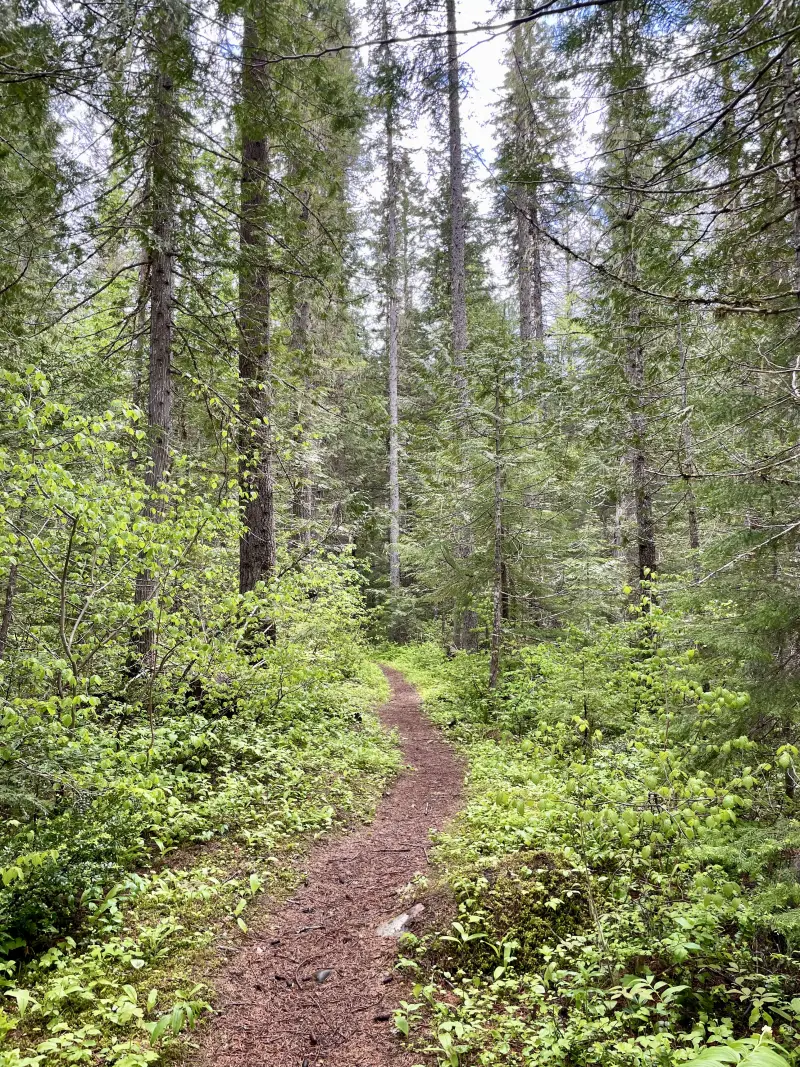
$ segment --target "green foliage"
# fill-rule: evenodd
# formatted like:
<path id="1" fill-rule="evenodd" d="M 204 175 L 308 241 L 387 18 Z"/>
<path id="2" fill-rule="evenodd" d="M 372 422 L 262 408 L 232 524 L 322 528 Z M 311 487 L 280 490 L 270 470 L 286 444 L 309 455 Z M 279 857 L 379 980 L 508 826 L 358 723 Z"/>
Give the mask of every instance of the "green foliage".
<path id="1" fill-rule="evenodd" d="M 688 1061 L 706 1045 L 720 1044 L 719 1062 L 785 1063 L 783 1050 L 800 1044 L 800 967 L 792 941 L 800 884 L 792 860 L 800 828 L 783 776 L 796 754 L 787 747 L 771 750 L 732 729 L 748 702 L 748 694 L 704 682 L 702 665 L 679 619 L 646 598 L 629 621 L 587 631 L 571 630 L 552 642 L 519 650 L 495 694 L 488 691 L 485 658 L 460 654 L 450 659 L 430 644 L 395 652 L 391 661 L 421 685 L 431 716 L 449 730 L 469 761 L 469 800 L 465 811 L 439 839 L 437 851 L 458 911 L 451 928 L 427 934 L 406 951 L 405 966 L 418 975 L 415 999 L 424 1005 L 409 1031 L 442 1064 L 674 1065 Z"/>
<path id="2" fill-rule="evenodd" d="M 378 668 L 364 668 L 362 585 L 347 555 L 319 551 L 303 565 L 284 565 L 281 577 L 243 597 L 230 592 L 235 565 L 225 541 L 238 530 L 238 511 L 227 482 L 198 465 L 177 465 L 165 489 L 165 517 L 156 523 L 146 515 L 144 486 L 128 461 L 142 435 L 137 411 L 119 403 L 100 416 L 87 417 L 51 397 L 48 379 L 31 367 L 25 376 L 3 371 L 0 416 L 4 430 L 0 452 L 0 573 L 16 573 L 13 616 L 22 623 L 0 661 L 0 809 L 0 989 L 4 994 L 0 1063 L 149 1063 L 204 1011 L 209 993 L 175 962 L 197 951 L 215 927 L 247 932 L 246 910 L 263 886 L 274 886 L 287 852 L 305 837 L 327 830 L 346 811 L 364 812 L 397 761 L 395 749 L 367 708 L 387 690 Z M 143 607 L 132 603 L 133 578 L 143 566 L 160 574 L 157 598 Z M 154 660 L 145 665 L 135 655 L 135 637 L 145 618 L 158 634 Z M 200 849 L 211 841 L 221 853 L 214 864 Z M 272 620 L 277 637 L 264 634 L 263 619 Z M 181 849 L 178 870 L 168 866 Z"/>

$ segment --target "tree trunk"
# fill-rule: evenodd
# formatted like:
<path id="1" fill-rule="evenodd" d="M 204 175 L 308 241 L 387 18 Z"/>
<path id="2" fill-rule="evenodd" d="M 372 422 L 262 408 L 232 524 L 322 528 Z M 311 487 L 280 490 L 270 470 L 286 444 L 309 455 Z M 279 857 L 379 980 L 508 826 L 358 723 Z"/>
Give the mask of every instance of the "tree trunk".
<path id="1" fill-rule="evenodd" d="M 239 402 L 242 423 L 240 437 L 240 491 L 242 506 L 243 531 L 240 540 L 239 591 L 246 594 L 274 574 L 276 553 L 273 463 L 271 430 L 272 402 L 270 328 L 270 285 L 266 210 L 268 194 L 269 152 L 263 118 L 266 108 L 266 61 L 255 19 L 249 15 L 244 18 L 242 53 L 242 137 L 239 299 L 240 303 Z"/>
<path id="2" fill-rule="evenodd" d="M 13 619 L 13 609 L 17 583 L 18 571 L 18 564 L 15 562 L 10 566 L 2 612 L 0 616 L 0 660 L 4 659 L 8 643 L 8 639 Z"/>
<path id="3" fill-rule="evenodd" d="M 150 169 L 151 231 L 148 261 L 150 308 L 148 370 L 148 423 L 150 447 L 150 462 L 145 481 L 149 490 L 148 513 L 152 522 L 161 523 L 166 507 L 164 485 L 170 464 L 170 451 L 173 428 L 173 392 L 171 372 L 174 303 L 173 276 L 178 159 L 177 110 L 172 76 L 163 63 L 177 30 L 174 14 L 166 13 L 159 22 L 156 55 L 154 126 L 152 134 Z M 155 635 L 152 613 L 148 612 L 138 638 L 138 650 L 143 664 L 152 670 L 155 654 Z M 134 599 L 136 606 L 148 604 L 158 595 L 159 576 L 145 570 L 137 576 Z"/>
<path id="4" fill-rule="evenodd" d="M 291 542 L 297 547 L 309 549 L 312 542 L 311 522 L 314 516 L 314 491 L 311 478 L 311 471 L 308 458 L 306 433 L 303 424 L 304 414 L 303 401 L 310 388 L 308 376 L 304 374 L 302 389 L 298 391 L 298 402 L 294 412 L 294 421 L 298 429 L 294 437 L 294 442 L 301 456 L 299 473 L 293 486 L 292 497 L 292 514 L 295 521 L 295 528 Z M 293 316 L 289 346 L 292 350 L 305 353 L 308 346 L 311 326 L 311 301 L 302 296 L 296 303 Z"/>
<path id="5" fill-rule="evenodd" d="M 493 503 L 493 593 L 492 597 L 493 609 L 489 679 L 489 689 L 496 688 L 499 677 L 503 630 L 504 610 L 506 596 L 505 585 L 503 500 L 504 494 L 504 477 L 502 457 L 502 410 L 499 380 L 495 388 L 494 421 L 494 448 Z"/>
<path id="6" fill-rule="evenodd" d="M 450 260 L 451 302 L 451 335 L 453 367 L 459 406 L 459 445 L 463 446 L 467 436 L 470 400 L 467 373 L 467 348 L 468 344 L 466 294 L 466 245 L 463 171 L 460 114 L 460 85 L 455 0 L 447 0 L 449 151 L 450 205 L 451 225 Z M 457 648 L 472 650 L 477 649 L 477 615 L 471 608 L 460 609 L 457 605 L 454 623 L 454 643 Z M 457 534 L 454 554 L 458 559 L 467 560 L 472 556 L 472 538 L 468 520 Z"/>
<path id="7" fill-rule="evenodd" d="M 400 533 L 399 444 L 398 374 L 399 354 L 399 312 L 397 226 L 398 186 L 394 147 L 394 121 L 392 107 L 390 102 L 386 113 L 387 174 L 387 262 L 386 266 L 387 304 L 388 389 L 389 411 L 389 506 L 390 513 L 389 536 L 389 575 L 391 591 L 396 592 L 400 589 L 399 537 Z"/>
<path id="8" fill-rule="evenodd" d="M 448 67 L 449 153 L 451 236 L 450 260 L 452 357 L 463 423 L 466 419 L 469 406 L 469 398 L 466 369 L 466 357 L 468 341 L 466 301 L 466 245 L 463 171 L 460 114 L 460 79 L 456 22 L 455 0 L 447 0 Z"/>
<path id="9" fill-rule="evenodd" d="M 625 372 L 628 388 L 629 420 L 629 460 L 633 493 L 637 543 L 637 569 L 640 582 L 648 579 L 656 568 L 656 547 L 651 482 L 647 471 L 646 452 L 647 428 L 645 386 L 645 356 L 640 334 L 640 313 L 635 307 L 629 312 Z"/>
<path id="10" fill-rule="evenodd" d="M 538 191 L 535 185 L 530 189 L 526 183 L 517 186 L 516 207 L 518 291 L 520 326 L 520 339 L 528 348 L 535 343 L 537 359 L 543 360 L 544 323 L 543 314 L 541 252 L 540 244 Z M 523 52 L 525 26 L 515 28 L 514 61 L 516 76 L 515 89 L 516 131 L 516 160 L 522 172 L 529 175 L 532 152 L 534 148 L 532 131 L 536 120 L 531 101 L 524 84 L 525 66 Z M 524 5 L 518 0 L 515 5 L 515 17 L 520 18 L 524 16 Z"/>
<path id="11" fill-rule="evenodd" d="M 782 70 L 784 82 L 784 102 L 786 141 L 789 160 L 789 184 L 791 207 L 793 264 L 792 265 L 792 286 L 795 291 L 795 300 L 800 292 L 800 109 L 797 86 L 795 82 L 793 64 L 793 48 L 788 46 L 782 57 Z M 799 346 L 791 368 L 790 389 L 794 399 L 800 402 L 800 348 Z"/>
<path id="12" fill-rule="evenodd" d="M 678 316 L 677 335 L 679 355 L 679 378 L 681 393 L 681 403 L 683 412 L 680 437 L 681 456 L 680 463 L 680 472 L 684 481 L 690 549 L 695 553 L 700 547 L 699 527 L 695 495 L 691 479 L 696 472 L 691 421 L 689 411 L 687 357 L 680 318 Z M 695 569 L 697 565 L 696 558 L 694 563 Z"/>

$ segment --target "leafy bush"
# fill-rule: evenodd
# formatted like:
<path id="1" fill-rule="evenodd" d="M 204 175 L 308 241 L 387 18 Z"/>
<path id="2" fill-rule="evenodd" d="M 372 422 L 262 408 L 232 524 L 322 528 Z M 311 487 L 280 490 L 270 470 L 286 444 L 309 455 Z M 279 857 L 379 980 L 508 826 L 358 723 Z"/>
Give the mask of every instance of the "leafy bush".
<path id="1" fill-rule="evenodd" d="M 387 689 L 378 668 L 366 665 L 361 581 L 347 553 L 317 549 L 296 560 L 283 545 L 278 576 L 245 595 L 234 594 L 239 518 L 233 483 L 187 459 L 173 464 L 159 522 L 144 507 L 148 494 L 133 461 L 142 434 L 137 411 L 121 403 L 97 417 L 86 417 L 51 399 L 47 379 L 32 369 L 25 377 L 0 371 L 0 574 L 16 574 L 15 637 L 0 654 L 0 990 L 5 996 L 0 1018 L 0 1065 L 96 1062 L 131 1067 L 157 1061 L 166 1044 L 199 1016 L 207 994 L 190 979 L 192 952 L 221 925 L 246 930 L 245 910 L 262 886 L 276 886 L 286 851 L 304 837 L 323 831 L 346 811 L 365 812 L 398 762 L 397 750 L 368 709 Z M 138 605 L 133 595 L 135 576 L 145 568 L 159 577 L 155 598 Z M 143 632 L 153 635 L 149 655 L 140 651 Z"/>
<path id="2" fill-rule="evenodd" d="M 800 824 L 783 778 L 797 755 L 791 745 L 769 753 L 748 736 L 730 732 L 749 699 L 746 693 L 710 685 L 678 619 L 648 602 L 631 620 L 590 632 L 570 631 L 548 644 L 520 650 L 495 694 L 488 690 L 484 657 L 460 655 L 450 659 L 430 645 L 397 650 L 392 661 L 422 686 L 429 712 L 458 741 L 470 763 L 468 808 L 439 839 L 438 851 L 459 912 L 450 930 L 433 931 L 407 950 L 404 965 L 418 975 L 417 1006 L 403 1016 L 406 1028 L 443 1064 L 673 1065 L 687 1061 L 707 1044 L 720 1046 L 718 1062 L 768 1062 L 769 1034 L 788 1051 L 800 1045 L 800 959 L 794 953 L 792 937 L 800 900 L 800 877 L 793 860 Z M 741 1042 L 755 1034 L 758 1052 Z"/>

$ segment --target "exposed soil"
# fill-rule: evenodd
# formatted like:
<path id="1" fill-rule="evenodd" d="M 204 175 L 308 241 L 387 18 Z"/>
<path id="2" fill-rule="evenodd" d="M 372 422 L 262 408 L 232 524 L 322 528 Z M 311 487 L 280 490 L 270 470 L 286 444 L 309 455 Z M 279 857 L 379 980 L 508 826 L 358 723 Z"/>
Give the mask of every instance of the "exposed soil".
<path id="1" fill-rule="evenodd" d="M 395 1035 L 390 1012 L 407 992 L 392 971 L 398 942 L 377 932 L 381 925 L 410 909 L 417 901 L 397 894 L 418 872 L 427 873 L 430 829 L 440 828 L 458 808 L 464 770 L 449 746 L 422 713 L 419 695 L 397 670 L 384 669 L 392 687 L 392 699 L 378 711 L 385 725 L 399 729 L 407 768 L 382 801 L 373 823 L 337 840 L 315 846 L 308 859 L 306 884 L 280 908 L 266 932 L 250 938 L 220 974 L 218 1014 L 206 1032 L 197 1063 L 206 1067 L 319 1067 L 410 1067 L 415 1062 Z"/>

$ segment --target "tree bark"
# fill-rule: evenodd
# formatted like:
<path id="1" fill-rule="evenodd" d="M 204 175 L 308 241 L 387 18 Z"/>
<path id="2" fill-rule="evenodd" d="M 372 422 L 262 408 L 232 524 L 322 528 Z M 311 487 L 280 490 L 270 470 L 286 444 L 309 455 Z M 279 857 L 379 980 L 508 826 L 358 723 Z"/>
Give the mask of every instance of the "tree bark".
<path id="1" fill-rule="evenodd" d="M 682 417 L 680 437 L 681 456 L 680 463 L 680 472 L 685 484 L 685 495 L 690 549 L 695 552 L 700 549 L 700 540 L 696 501 L 691 479 L 696 472 L 693 436 L 689 408 L 687 359 L 680 317 L 677 319 L 677 334 L 679 357 L 679 380 L 681 392 Z"/>
<path id="2" fill-rule="evenodd" d="M 637 218 L 641 209 L 642 196 L 638 188 L 632 153 L 637 140 L 632 127 L 636 116 L 635 109 L 641 105 L 636 92 L 627 92 L 621 97 L 616 117 L 618 133 L 623 139 L 622 156 L 622 178 L 627 191 L 625 201 L 617 208 L 621 247 L 621 275 L 631 288 L 625 297 L 628 307 L 625 326 L 624 372 L 627 390 L 628 424 L 628 456 L 636 529 L 636 568 L 640 586 L 656 568 L 657 558 L 651 476 L 647 472 L 647 429 L 646 354 L 642 338 L 641 313 L 638 298 L 632 295 L 641 282 L 638 248 Z M 623 63 L 627 59 L 628 45 L 627 9 L 623 9 L 620 46 Z"/>
<path id="3" fill-rule="evenodd" d="M 391 590 L 396 593 L 400 588 L 400 567 L 399 548 L 400 526 L 399 451 L 399 416 L 398 393 L 399 357 L 399 304 L 400 306 L 397 233 L 398 225 L 398 185 L 394 146 L 394 118 L 391 102 L 387 105 L 386 116 L 387 185 L 387 261 L 386 265 L 389 429 L 389 509 L 390 513 L 389 534 L 389 577 Z"/>
<path id="4" fill-rule="evenodd" d="M 489 688 L 494 689 L 498 685 L 503 633 L 504 610 L 506 598 L 504 554 L 504 516 L 503 512 L 504 492 L 502 413 L 500 384 L 497 380 L 495 387 L 494 420 L 493 523 L 493 588 L 492 595 L 493 611 L 489 679 Z"/>
<path id="5" fill-rule="evenodd" d="M 173 276 L 178 159 L 177 112 L 173 80 L 165 59 L 174 43 L 177 27 L 174 14 L 167 12 L 159 22 L 156 55 L 154 125 L 152 133 L 150 168 L 151 231 L 148 264 L 150 307 L 148 367 L 148 421 L 150 452 L 146 483 L 149 492 L 148 515 L 154 523 L 162 522 L 166 509 L 164 486 L 170 463 L 171 440 L 173 432 L 173 391 L 171 371 L 174 301 Z M 144 665 L 152 669 L 155 653 L 155 634 L 151 612 L 147 612 L 138 640 L 138 650 Z M 137 575 L 134 598 L 136 606 L 148 604 L 157 597 L 159 585 L 159 577 L 147 570 Z"/>
<path id="6" fill-rule="evenodd" d="M 543 281 L 542 276 L 538 197 L 537 193 L 521 190 L 517 195 L 518 290 L 520 325 L 520 340 L 529 345 L 535 342 L 537 361 L 543 361 L 544 353 Z"/>
<path id="7" fill-rule="evenodd" d="M 241 207 L 239 288 L 240 318 L 239 377 L 239 404 L 242 423 L 240 437 L 240 492 L 243 529 L 240 540 L 239 589 L 242 594 L 252 591 L 258 583 L 269 579 L 275 570 L 276 546 L 273 462 L 270 419 L 272 415 L 269 246 L 266 213 L 268 195 L 269 151 L 263 118 L 266 108 L 266 59 L 255 19 L 247 14 L 244 19 L 242 52 Z"/>
<path id="8" fill-rule="evenodd" d="M 7 648 L 10 630 L 13 620 L 13 610 L 16 591 L 18 572 L 18 564 L 15 562 L 10 566 L 2 612 L 0 616 L 0 660 L 4 659 Z"/>
<path id="9" fill-rule="evenodd" d="M 303 405 L 304 394 L 308 393 L 310 386 L 308 376 L 304 375 L 302 388 L 299 392 L 298 401 L 294 414 L 295 425 L 299 427 L 294 439 L 301 456 L 299 475 L 294 484 L 292 494 L 292 514 L 295 521 L 295 529 L 291 540 L 295 546 L 309 549 L 312 542 L 311 522 L 314 516 L 314 489 L 312 484 L 305 429 L 303 425 L 304 414 Z M 302 297 L 295 303 L 289 345 L 292 350 L 304 353 L 308 347 L 311 327 L 311 303 L 308 298 Z M 303 210 L 307 217 L 307 207 Z"/>
<path id="10" fill-rule="evenodd" d="M 633 308 L 628 315 L 625 372 L 628 388 L 629 420 L 629 460 L 633 492 L 637 542 L 637 569 L 640 582 L 647 580 L 656 568 L 657 559 L 651 481 L 647 471 L 647 427 L 645 385 L 645 354 L 640 335 L 640 314 L 637 308 Z"/>
<path id="11" fill-rule="evenodd" d="M 468 341 L 466 295 L 466 248 L 464 186 L 460 116 L 460 81 L 455 0 L 447 0 L 449 155 L 449 180 L 451 227 L 450 255 L 451 309 L 451 336 L 453 368 L 459 407 L 458 435 L 463 457 L 463 445 L 467 436 L 470 401 L 467 371 L 467 353 Z M 454 621 L 454 643 L 457 648 L 473 651 L 477 648 L 477 615 L 470 607 L 461 609 L 457 606 Z M 468 522 L 457 534 L 454 554 L 458 559 L 467 560 L 472 556 L 472 537 Z"/>
<path id="12" fill-rule="evenodd" d="M 460 113 L 460 85 L 455 0 L 447 0 L 449 152 L 449 169 L 451 232 L 450 260 L 452 357 L 461 411 L 462 422 L 466 420 L 469 406 L 469 398 L 466 369 L 466 358 L 468 341 L 466 299 L 466 247 L 463 170 Z"/>
<path id="13" fill-rule="evenodd" d="M 789 184 L 791 204 L 792 238 L 792 285 L 796 295 L 800 290 L 800 157 L 800 104 L 798 100 L 798 91 L 794 76 L 794 52 L 790 45 L 782 56 L 782 71 L 784 82 L 784 102 L 786 143 L 789 157 Z M 791 369 L 790 386 L 793 399 L 800 402 L 800 348 L 799 346 Z"/>

